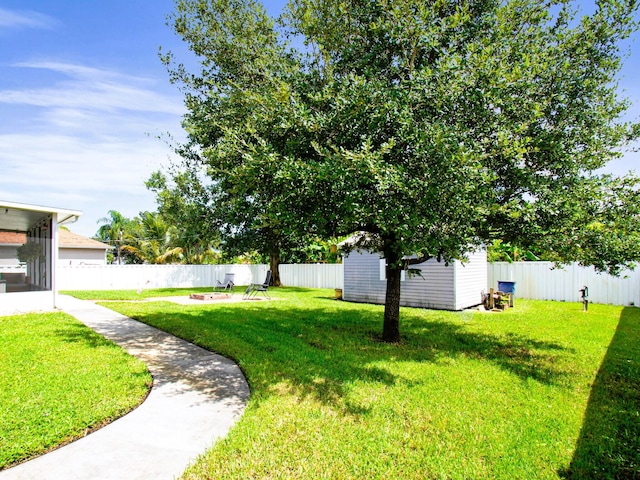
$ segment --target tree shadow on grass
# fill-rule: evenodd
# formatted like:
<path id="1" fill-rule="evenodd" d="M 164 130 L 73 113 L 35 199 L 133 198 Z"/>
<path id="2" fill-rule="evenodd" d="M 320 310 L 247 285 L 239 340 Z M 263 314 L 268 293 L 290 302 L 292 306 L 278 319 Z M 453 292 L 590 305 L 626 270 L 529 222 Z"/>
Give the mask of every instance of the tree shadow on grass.
<path id="1" fill-rule="evenodd" d="M 640 309 L 628 307 L 623 310 L 615 333 L 592 387 L 583 423 L 575 452 L 569 468 L 560 472 L 561 477 L 569 479 L 640 479 Z"/>
<path id="2" fill-rule="evenodd" d="M 66 342 L 83 344 L 91 348 L 108 347 L 114 345 L 113 342 L 80 323 L 69 323 L 55 330 L 54 334 L 59 338 Z"/>
<path id="3" fill-rule="evenodd" d="M 164 303 L 129 309 L 124 305 L 108 305 L 124 314 L 171 333 L 236 361 L 248 377 L 255 401 L 280 388 L 295 389 L 295 394 L 303 398 L 307 396 L 350 414 L 365 414 L 362 408 L 345 402 L 347 383 L 359 381 L 378 383 L 390 386 L 401 382 L 416 383 L 379 365 L 388 362 L 436 362 L 460 356 L 487 361 L 524 380 L 533 379 L 544 384 L 555 384 L 565 373 L 553 362 L 565 348 L 556 343 L 537 340 L 521 335 L 494 335 L 472 331 L 463 324 L 434 314 L 433 319 L 412 317 L 402 324 L 407 340 L 398 345 L 379 342 L 378 332 L 381 327 L 381 308 L 361 305 L 336 309 L 335 304 L 311 308 L 297 308 L 276 303 L 245 304 L 185 307 Z"/>

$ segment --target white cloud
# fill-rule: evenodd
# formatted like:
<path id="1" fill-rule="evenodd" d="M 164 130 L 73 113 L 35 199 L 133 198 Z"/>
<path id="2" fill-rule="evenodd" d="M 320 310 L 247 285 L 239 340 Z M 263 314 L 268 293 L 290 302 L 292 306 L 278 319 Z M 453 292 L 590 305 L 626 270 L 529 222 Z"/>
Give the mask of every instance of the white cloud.
<path id="1" fill-rule="evenodd" d="M 161 92 L 167 85 L 149 78 L 137 77 L 107 70 L 65 63 L 22 63 L 18 68 L 44 69 L 62 76 L 52 82 L 47 74 L 48 85 L 0 91 L 0 104 L 4 103 L 19 117 L 10 122 L 0 122 L 0 199 L 83 210 L 85 215 L 72 229 L 84 235 L 95 234 L 98 219 L 107 215 L 108 210 L 117 210 L 131 218 L 141 211 L 155 208 L 153 194 L 146 189 L 144 183 L 152 173 L 166 163 L 171 150 L 163 141 L 156 138 L 159 133 L 168 131 L 180 136 L 180 119 L 184 110 L 181 97 Z M 39 80 L 40 73 L 33 78 Z"/>
<path id="2" fill-rule="evenodd" d="M 56 135 L 9 134 L 0 136 L 0 162 L 4 171 L 0 183 L 0 198 L 28 203 L 34 203 L 83 210 L 85 215 L 82 223 L 87 224 L 87 230 L 77 232 L 88 236 L 96 232 L 96 220 L 106 215 L 108 210 L 117 210 L 129 217 L 135 216 L 140 210 L 154 209 L 153 194 L 146 189 L 144 183 L 153 171 L 159 169 L 165 161 L 169 152 L 162 142 L 154 138 L 146 137 L 108 141 L 101 141 Z"/>
<path id="3" fill-rule="evenodd" d="M 53 18 L 37 12 L 29 11 L 20 11 L 22 12 L 8 10 L 0 7 L 0 28 L 25 28 L 46 29 L 50 29 L 56 26 L 59 23 Z"/>
<path id="4" fill-rule="evenodd" d="M 51 134 L 51 135 L 8 134 L 0 136 L 0 149 L 4 173 L 3 178 L 10 178 L 13 188 L 39 187 L 43 189 L 73 191 L 84 194 L 91 195 L 102 192 L 118 195 L 133 194 L 144 187 L 143 183 L 154 169 L 159 167 L 166 158 L 167 152 L 161 142 L 152 138 L 126 139 L 119 141 L 104 142 Z"/>
<path id="5" fill-rule="evenodd" d="M 70 64 L 47 62 L 38 63 L 22 63 L 13 66 L 19 68 L 43 69 L 65 75 L 66 79 L 48 87 L 0 91 L 0 103 L 29 105 L 48 108 L 58 107 L 105 111 L 121 110 L 168 113 L 178 115 L 184 111 L 182 103 L 175 98 L 170 98 L 153 90 L 154 80 L 121 74 L 115 72 Z"/>

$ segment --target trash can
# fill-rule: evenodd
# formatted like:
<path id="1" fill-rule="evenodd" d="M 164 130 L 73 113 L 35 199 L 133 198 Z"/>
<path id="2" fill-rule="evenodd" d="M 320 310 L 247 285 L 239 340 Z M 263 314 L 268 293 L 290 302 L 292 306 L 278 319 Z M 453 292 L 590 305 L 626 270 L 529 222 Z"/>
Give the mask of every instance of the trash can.
<path id="1" fill-rule="evenodd" d="M 515 288 L 516 282 L 508 281 L 498 281 L 498 291 L 499 291 L 506 294 L 515 294 Z"/>

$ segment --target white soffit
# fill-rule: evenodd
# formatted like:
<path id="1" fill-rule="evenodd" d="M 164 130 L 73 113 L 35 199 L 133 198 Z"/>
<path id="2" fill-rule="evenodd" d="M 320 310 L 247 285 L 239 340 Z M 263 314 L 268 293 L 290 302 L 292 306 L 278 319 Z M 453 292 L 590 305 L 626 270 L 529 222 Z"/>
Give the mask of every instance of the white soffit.
<path id="1" fill-rule="evenodd" d="M 58 217 L 58 224 L 69 223 L 75 222 L 82 213 L 81 211 L 72 210 L 10 202 L 0 201 L 0 231 L 26 232 L 43 220 L 55 213 Z"/>

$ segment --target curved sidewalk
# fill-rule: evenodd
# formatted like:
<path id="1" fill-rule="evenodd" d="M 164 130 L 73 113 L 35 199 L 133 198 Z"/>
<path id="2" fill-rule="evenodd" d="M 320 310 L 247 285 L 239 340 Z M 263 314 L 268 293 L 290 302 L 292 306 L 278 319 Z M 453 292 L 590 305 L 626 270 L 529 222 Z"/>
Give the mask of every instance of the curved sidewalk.
<path id="1" fill-rule="evenodd" d="M 84 438 L 27 462 L 0 472 L 0 480 L 55 479 L 81 480 L 90 479 L 172 479 L 180 475 L 192 461 L 226 433 L 243 411 L 249 396 L 249 387 L 239 367 L 230 360 L 98 305 L 66 296 L 59 296 L 59 307 L 102 335 L 118 344 L 131 354 L 145 362 L 154 378 L 153 386 L 147 399 L 135 410 Z"/>

